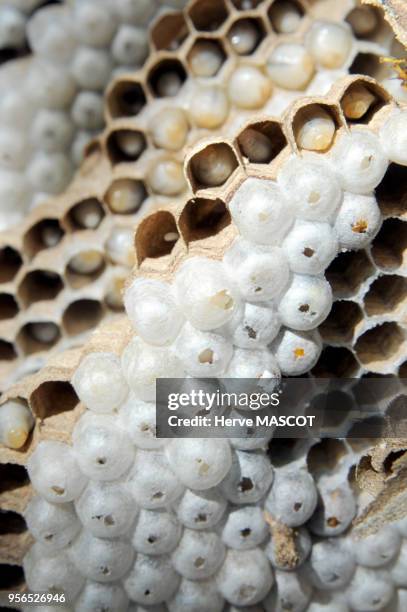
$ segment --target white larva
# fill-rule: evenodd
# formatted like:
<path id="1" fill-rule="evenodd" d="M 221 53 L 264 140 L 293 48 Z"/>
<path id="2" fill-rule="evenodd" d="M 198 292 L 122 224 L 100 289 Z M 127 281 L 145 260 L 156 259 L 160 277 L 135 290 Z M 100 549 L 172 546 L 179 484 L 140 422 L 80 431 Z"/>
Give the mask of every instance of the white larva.
<path id="1" fill-rule="evenodd" d="M 72 257 L 69 261 L 68 266 L 71 271 L 77 274 L 86 275 L 90 275 L 96 272 L 101 269 L 104 263 L 104 258 L 102 253 L 96 250 L 83 250 L 78 253 Z"/>
<path id="2" fill-rule="evenodd" d="M 0 443 L 11 449 L 18 449 L 24 446 L 33 427 L 35 422 L 32 413 L 26 405 L 17 400 L 9 400 L 0 406 Z"/>
<path id="3" fill-rule="evenodd" d="M 239 108 L 246 109 L 258 109 L 264 106 L 270 96 L 272 89 L 272 85 L 270 79 L 258 68 L 254 66 L 242 65 L 234 70 L 229 80 L 228 88 L 228 92 L 231 102 Z"/>
<path id="4" fill-rule="evenodd" d="M 317 107 L 304 111 L 296 124 L 294 124 L 294 130 L 296 142 L 299 149 L 304 149 L 310 151 L 326 151 L 332 144 L 335 134 L 336 128 L 335 121 L 329 113 L 321 107 Z"/>
<path id="5" fill-rule="evenodd" d="M 255 50 L 260 38 L 260 33 L 254 22 L 249 20 L 241 20 L 236 22 L 229 31 L 228 38 L 233 49 L 238 55 L 249 55 Z"/>
<path id="6" fill-rule="evenodd" d="M 300 24 L 302 17 L 299 7 L 295 3 L 288 0 L 285 0 L 273 3 L 269 11 L 270 20 L 273 28 L 277 33 L 286 34 L 290 34 L 296 31 Z"/>
<path id="7" fill-rule="evenodd" d="M 287 201 L 278 185 L 272 181 L 267 181 L 255 178 L 247 178 L 235 192 L 229 203 L 229 208 L 233 219 L 243 237 L 257 244 L 270 245 L 277 245 L 287 233 L 293 221 L 292 211 L 289 201 Z"/>
<path id="8" fill-rule="evenodd" d="M 198 40 L 188 55 L 188 60 L 191 72 L 196 77 L 212 77 L 218 72 L 224 60 L 224 56 L 221 49 L 216 41 L 206 40 Z"/>
<path id="9" fill-rule="evenodd" d="M 93 229 L 98 227 L 103 217 L 103 211 L 99 203 L 95 199 L 90 199 L 82 202 L 72 209 L 72 217 L 74 221 L 80 228 Z"/>
<path id="10" fill-rule="evenodd" d="M 186 183 L 182 166 L 179 162 L 173 159 L 162 159 L 153 165 L 149 171 L 147 177 L 148 184 L 154 192 L 161 195 L 172 196 L 178 195 L 182 193 L 186 187 Z"/>
<path id="11" fill-rule="evenodd" d="M 110 260 L 117 264 L 131 268 L 134 263 L 134 232 L 132 227 L 117 226 L 112 228 L 105 245 L 106 252 Z"/>
<path id="12" fill-rule="evenodd" d="M 182 109 L 176 108 L 170 108 L 159 111 L 150 122 L 150 129 L 152 138 L 155 145 L 166 150 L 177 151 L 183 147 L 187 139 L 189 126 L 185 114 Z"/>
<path id="13" fill-rule="evenodd" d="M 112 212 L 118 214 L 128 214 L 136 212 L 142 203 L 145 197 L 145 189 L 140 181 L 129 179 L 118 179 L 112 183 L 105 197 L 108 205 Z"/>
<path id="14" fill-rule="evenodd" d="M 156 86 L 156 92 L 159 97 L 175 97 L 179 92 L 182 86 L 182 80 L 180 76 L 177 72 L 173 71 L 168 71 L 160 75 L 157 81 Z"/>
<path id="15" fill-rule="evenodd" d="M 282 43 L 274 49 L 267 61 L 267 71 L 274 84 L 281 88 L 291 90 L 302 90 L 307 86 L 314 74 L 315 68 L 312 57 L 302 45 L 294 43 Z"/>
<path id="16" fill-rule="evenodd" d="M 194 88 L 188 108 L 189 116 L 191 120 L 197 127 L 201 128 L 214 129 L 220 127 L 226 121 L 229 111 L 229 101 L 227 95 L 221 87 L 214 85 L 200 85 L 196 84 Z"/>
<path id="17" fill-rule="evenodd" d="M 342 67 L 349 55 L 352 45 L 352 36 L 350 27 L 345 23 L 321 22 L 315 22 L 312 26 L 307 35 L 307 47 L 317 63 L 324 68 L 333 70 Z"/>
<path id="18" fill-rule="evenodd" d="M 348 89 L 348 90 L 341 100 L 341 104 L 345 117 L 352 120 L 356 120 L 362 118 L 377 99 L 374 94 L 370 92 L 368 88 L 362 84 L 356 83 Z"/>
<path id="19" fill-rule="evenodd" d="M 232 149 L 223 143 L 218 145 L 210 145 L 193 157 L 190 163 L 190 170 L 193 178 L 200 186 L 207 187 L 216 187 L 224 184 L 233 172 L 237 165 L 236 157 Z"/>
<path id="20" fill-rule="evenodd" d="M 125 156 L 125 161 L 136 160 L 143 152 L 146 146 L 145 138 L 142 132 L 131 130 L 119 130 L 114 133 L 115 146 L 116 145 L 121 155 Z"/>

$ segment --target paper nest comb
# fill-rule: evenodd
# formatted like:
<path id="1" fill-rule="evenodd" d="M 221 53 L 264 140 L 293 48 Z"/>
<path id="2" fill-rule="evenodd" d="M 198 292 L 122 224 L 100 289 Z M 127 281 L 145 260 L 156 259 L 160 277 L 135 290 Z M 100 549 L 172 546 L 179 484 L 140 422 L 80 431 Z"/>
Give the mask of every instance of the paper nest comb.
<path id="1" fill-rule="evenodd" d="M 136 234 L 136 254 L 139 265 L 136 275 L 147 275 L 169 280 L 175 268 L 184 257 L 196 254 L 220 259 L 236 233 L 227 212 L 230 195 L 245 175 L 275 178 L 281 165 L 291 150 L 297 150 L 292 122 L 308 104 L 326 105 L 341 131 L 345 130 L 340 101 L 353 79 L 337 86 L 330 96 L 305 100 L 291 106 L 283 121 L 261 114 L 253 124 L 249 121 L 237 131 L 231 124 L 228 140 L 211 139 L 199 144 L 189 152 L 186 164 L 187 175 L 193 193 L 172 206 L 162 206 L 139 225 Z M 328 275 L 334 290 L 335 301 L 333 311 L 320 329 L 325 347 L 314 370 L 315 375 L 339 375 L 358 376 L 370 373 L 403 373 L 405 310 L 405 231 L 404 227 L 405 205 L 401 192 L 394 193 L 394 175 L 401 186 L 405 180 L 404 170 L 393 165 L 379 188 L 378 199 L 384 221 L 372 245 L 365 250 L 341 254 L 331 265 Z M 8 587 L 21 581 L 22 575 L 18 567 L 30 541 L 15 513 L 21 513 L 32 491 L 21 466 L 40 439 L 56 439 L 69 442 L 72 426 L 84 409 L 78 402 L 70 380 L 84 352 L 75 349 L 55 357 L 54 362 L 32 377 L 12 388 L 2 399 L 20 398 L 28 402 L 37 422 L 28 446 L 21 451 L 1 450 L 4 488 L 0 505 L 9 513 L 10 533 L 2 535 L 3 567 Z M 195 182 L 188 162 L 209 144 L 227 145 L 236 161 L 236 167 L 224 186 L 216 189 L 202 189 Z M 239 136 L 249 126 L 273 136 L 279 144 L 267 166 L 250 163 L 239 145 Z M 102 327 L 85 349 L 85 353 L 109 350 L 121 353 L 132 332 L 127 320 L 119 319 L 115 324 Z M 101 200 L 102 189 L 95 192 L 92 183 L 94 159 L 97 170 L 103 178 L 109 176 L 110 168 L 97 150 L 88 157 L 89 189 L 82 190 L 81 179 L 77 180 L 78 190 L 57 215 L 63 229 L 69 225 L 68 212 L 72 205 L 91 197 Z M 378 105 L 369 125 L 377 132 L 392 105 L 386 92 L 372 81 L 356 78 L 367 85 L 377 96 Z M 388 453 L 384 450 L 382 459 L 372 462 L 379 481 L 373 492 L 381 491 L 390 477 L 383 466 Z M 26 226 L 28 230 L 39 221 L 56 217 L 44 208 L 44 216 L 33 217 Z M 194 209 L 204 203 L 203 223 L 197 229 Z M 212 202 L 216 202 L 214 227 L 211 213 L 209 227 L 205 226 L 205 212 L 213 213 Z M 99 246 L 107 234 L 101 225 L 94 244 Z M 98 300 L 105 294 L 106 284 L 96 285 L 95 294 Z M 117 177 L 132 171 L 128 165 L 112 172 Z M 38 234 L 34 230 L 26 243 L 36 244 Z M 163 239 L 168 234 L 181 237 L 176 241 Z M 111 131 L 109 126 L 102 142 L 107 142 Z M 9 246 L 18 250 L 19 238 Z M 108 215 L 103 223 L 109 228 L 111 221 Z M 130 177 L 140 178 L 137 168 Z M 89 232 L 82 234 L 89 245 Z M 65 254 L 60 269 L 66 268 Z M 379 356 L 376 348 L 379 343 L 381 348 Z M 384 512 L 379 507 L 379 520 Z M 338 363 L 346 366 L 338 371 Z M 397 449 L 404 449 L 402 441 Z M 394 492 L 397 501 L 399 491 Z"/>
<path id="2" fill-rule="evenodd" d="M 139 214 L 167 200 L 174 201 L 189 191 L 182 170 L 183 150 L 207 134 L 236 136 L 253 111 L 279 115 L 294 97 L 308 93 L 324 93 L 339 75 L 355 70 L 371 72 L 379 68 L 389 74 L 389 66 L 379 66 L 379 54 L 391 54 L 394 38 L 379 9 L 368 9 L 373 20 L 366 32 L 354 34 L 348 24 L 342 24 L 345 17 L 356 27 L 360 20 L 350 17 L 358 8 L 354 2 L 309 4 L 297 2 L 288 3 L 288 24 L 281 20 L 279 2 L 231 3 L 203 3 L 197 0 L 182 11 L 166 9 L 153 21 L 150 32 L 152 51 L 143 71 L 118 76 L 108 88 L 105 107 L 107 127 L 96 145 L 90 145 L 88 161 L 66 193 L 34 209 L 15 231 L 0 233 L 0 260 L 3 266 L 0 281 L 0 365 L 3 390 L 22 374 L 39 369 L 47 352 L 75 344 L 107 314 L 120 307 L 119 289 L 129 262 L 126 247 L 134 222 Z M 267 71 L 267 60 L 280 45 L 290 43 L 305 54 L 311 68 L 305 81 L 297 91 L 285 89 Z M 344 54 L 323 66 L 305 50 L 312 27 L 327 27 L 327 16 L 331 27 L 340 22 L 339 33 L 345 36 Z M 255 67 L 254 88 L 259 90 L 259 98 L 250 101 L 251 108 L 240 108 L 239 100 L 231 101 L 228 87 L 238 67 Z M 124 197 L 110 218 L 109 186 L 131 195 L 136 190 L 133 210 Z M 84 202 L 99 209 L 99 218 L 78 223 L 74 208 Z M 230 33 L 241 23 L 251 23 L 252 46 L 241 48 L 238 43 L 247 39 L 241 33 L 232 45 Z M 285 143 L 278 121 L 263 127 L 275 141 L 276 151 Z M 77 255 L 94 259 L 78 274 L 70 270 L 70 260 Z M 5 202 L 14 197 L 16 186 L 14 182 L 3 195 Z M 197 59 L 205 67 L 207 76 L 198 76 Z M 357 60 L 361 53 L 369 56 L 367 63 Z M 120 179 L 132 179 L 136 183 L 122 183 Z M 400 82 L 396 79 L 390 82 L 394 88 Z M 77 312 L 83 312 L 80 324 Z M 357 319 L 357 311 L 349 313 Z"/>

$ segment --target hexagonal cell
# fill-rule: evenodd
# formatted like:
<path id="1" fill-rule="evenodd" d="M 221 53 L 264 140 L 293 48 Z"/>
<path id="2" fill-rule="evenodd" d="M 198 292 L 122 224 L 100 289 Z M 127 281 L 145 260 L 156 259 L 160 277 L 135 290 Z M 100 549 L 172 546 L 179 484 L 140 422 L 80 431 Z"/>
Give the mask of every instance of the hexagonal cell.
<path id="1" fill-rule="evenodd" d="M 218 187 L 224 185 L 238 166 L 238 160 L 231 146 L 225 143 L 216 143 L 208 145 L 193 155 L 189 160 L 187 164 L 187 172 L 193 188 L 195 190 L 202 188 Z"/>
<path id="2" fill-rule="evenodd" d="M 109 158 L 112 164 L 135 161 L 140 157 L 146 148 L 147 144 L 145 136 L 140 130 L 119 129 L 110 133 L 107 139 L 106 145 Z"/>
<path id="3" fill-rule="evenodd" d="M 66 332 L 70 336 L 74 336 L 87 331 L 94 329 L 103 317 L 103 308 L 99 301 L 92 299 L 82 299 L 71 303 L 64 312 L 63 317 L 63 326 Z"/>
<path id="4" fill-rule="evenodd" d="M 162 15 L 152 27 L 151 26 L 150 34 L 152 42 L 156 50 L 165 50 L 176 51 L 182 44 L 188 35 L 188 27 L 182 12 L 174 12 L 176 11 Z"/>
<path id="5" fill-rule="evenodd" d="M 78 404 L 79 400 L 71 384 L 66 381 L 46 381 L 39 385 L 33 392 L 30 397 L 30 404 L 35 415 L 42 420 L 61 413 L 73 410 Z"/>
<path id="6" fill-rule="evenodd" d="M 26 307 L 35 302 L 46 300 L 54 300 L 64 287 L 63 281 L 57 273 L 47 270 L 39 269 L 27 273 L 24 277 L 18 289 L 18 295 L 25 307 Z"/>
<path id="7" fill-rule="evenodd" d="M 19 307 L 13 295 L 6 293 L 0 293 L 0 320 L 4 320 L 12 318 L 19 312 Z"/>
<path id="8" fill-rule="evenodd" d="M 362 286 L 370 276 L 374 274 L 375 270 L 364 251 L 342 252 L 335 258 L 326 271 L 326 277 L 331 285 L 335 299 L 342 299 L 351 297 L 357 294 Z"/>
<path id="9" fill-rule="evenodd" d="M 105 212 L 102 203 L 96 198 L 88 198 L 76 204 L 70 209 L 65 218 L 65 221 L 72 230 L 91 229 L 96 229 L 100 224 L 105 216 Z"/>
<path id="10" fill-rule="evenodd" d="M 365 52 L 359 52 L 355 57 L 349 69 L 349 74 L 361 74 L 370 76 L 380 81 L 386 75 L 387 69 L 380 61 L 380 57 L 376 54 Z"/>
<path id="11" fill-rule="evenodd" d="M 187 244 L 194 241 L 204 239 L 218 234 L 231 223 L 231 217 L 224 202 L 219 199 L 194 198 L 188 202 L 183 210 L 179 220 L 179 225 L 182 236 Z"/>
<path id="12" fill-rule="evenodd" d="M 17 336 L 16 341 L 18 345 L 26 355 L 29 355 L 37 352 L 49 350 L 53 346 L 60 340 L 61 334 L 58 325 L 51 321 L 35 321 L 37 322 L 27 323 L 22 327 Z"/>
<path id="13" fill-rule="evenodd" d="M 120 178 L 112 182 L 112 183 L 104 195 L 104 200 L 112 213 L 122 215 L 135 214 L 147 197 L 147 194 L 145 186 L 143 182 L 139 180 L 127 178 Z"/>
<path id="14" fill-rule="evenodd" d="M 235 53 L 240 56 L 247 56 L 253 54 L 267 34 L 263 22 L 260 18 L 248 18 L 244 19 L 240 19 L 233 23 L 227 34 L 230 46 Z"/>
<path id="15" fill-rule="evenodd" d="M 12 511 L 8 511 L 2 510 L 1 513 L 0 531 L 0 535 L 13 534 L 20 534 L 25 532 L 27 528 L 25 521 L 22 515 L 16 512 Z"/>
<path id="16" fill-rule="evenodd" d="M 201 0 L 197 0 L 189 4 L 188 15 L 195 29 L 199 31 L 216 31 L 224 22 L 228 16 L 228 10 L 224 0 L 206 0 L 203 3 Z"/>
<path id="17" fill-rule="evenodd" d="M 313 376 L 319 378 L 348 378 L 352 377 L 357 373 L 359 366 L 352 352 L 346 348 L 342 347 L 336 347 L 327 346 L 323 350 L 317 363 L 314 367 L 312 371 Z"/>
<path id="18" fill-rule="evenodd" d="M 355 351 L 361 362 L 372 371 L 383 371 L 383 367 L 387 369 L 392 363 L 402 349 L 405 341 L 404 334 L 401 328 L 394 322 L 386 322 L 365 332 L 357 341 L 355 345 Z"/>
<path id="19" fill-rule="evenodd" d="M 240 134 L 237 139 L 237 145 L 245 161 L 252 163 L 270 163 L 283 149 L 287 143 L 280 124 L 273 121 L 264 121 L 249 125 Z"/>
<path id="20" fill-rule="evenodd" d="M 307 464 L 309 471 L 313 474 L 317 474 L 321 472 L 321 468 L 331 471 L 336 469 L 340 459 L 348 453 L 345 443 L 341 440 L 337 439 L 326 438 L 311 447 L 307 456 Z M 353 403 L 348 393 L 340 391 L 333 391 L 333 392 L 316 396 L 313 403 L 316 409 L 325 412 L 329 398 L 334 395 L 333 400 L 336 405 L 343 403 L 345 416 L 353 407 Z"/>
<path id="21" fill-rule="evenodd" d="M 12 342 L 0 339 L 0 361 L 11 361 L 17 358 L 17 355 L 16 350 Z"/>
<path id="22" fill-rule="evenodd" d="M 13 280 L 20 268 L 22 264 L 22 258 L 19 252 L 15 249 L 9 246 L 6 246 L 0 249 L 0 283 L 5 283 Z"/>
<path id="23" fill-rule="evenodd" d="M 31 257 L 35 256 L 41 250 L 54 247 L 59 243 L 63 236 L 64 232 L 60 225 L 59 221 L 56 219 L 47 218 L 40 221 L 30 228 L 24 236 L 23 240 L 25 252 Z"/>
<path id="24" fill-rule="evenodd" d="M 246 11 L 247 10 L 251 10 L 256 8 L 266 0 L 231 0 L 232 3 L 234 7 L 238 10 Z"/>
<path id="25" fill-rule="evenodd" d="M 407 279 L 403 277 L 395 275 L 385 275 L 380 277 L 370 286 L 369 290 L 364 299 L 366 313 L 370 316 L 389 314 L 394 314 L 400 304 L 402 304 L 407 299 Z"/>
<path id="26" fill-rule="evenodd" d="M 152 94 L 156 97 L 173 97 L 177 95 L 187 77 L 186 72 L 180 60 L 167 58 L 160 61 L 149 71 L 147 81 Z"/>
<path id="27" fill-rule="evenodd" d="M 346 22 L 349 23 L 355 37 L 361 39 L 370 40 L 374 40 L 376 32 L 383 26 L 383 20 L 376 8 L 369 6 L 357 6 L 350 11 L 346 18 Z"/>
<path id="28" fill-rule="evenodd" d="M 295 32 L 300 27 L 304 14 L 304 10 L 300 3 L 295 0 L 275 0 L 270 7 L 268 11 L 268 17 L 273 30 L 278 34 L 290 34 Z"/>
<path id="29" fill-rule="evenodd" d="M 141 222 L 137 230 L 135 238 L 137 260 L 140 265 L 146 258 L 159 258 L 170 254 L 179 240 L 179 235 L 176 223 L 172 214 L 167 211 L 158 211 L 150 215 Z"/>
<path id="30" fill-rule="evenodd" d="M 318 152 L 324 152 L 328 150 L 333 143 L 339 124 L 335 108 L 327 104 L 309 104 L 299 109 L 293 120 L 293 129 L 295 140 L 299 150 L 306 150 Z"/>
<path id="31" fill-rule="evenodd" d="M 377 405 L 380 402 L 387 401 L 394 397 L 394 393 L 399 389 L 398 381 L 394 375 L 383 375 L 369 372 L 362 375 L 356 382 L 352 390 L 357 406 L 363 408 L 370 408 Z"/>
<path id="32" fill-rule="evenodd" d="M 22 567 L 16 565 L 1 563 L 0 566 L 0 590 L 19 590 L 24 584 L 24 572 Z"/>
<path id="33" fill-rule="evenodd" d="M 390 218 L 384 221 L 380 230 L 373 242 L 371 249 L 372 256 L 377 266 L 385 270 L 396 270 L 403 265 L 407 247 L 407 223 L 397 219 Z"/>
<path id="34" fill-rule="evenodd" d="M 319 330 L 324 340 L 329 343 L 338 344 L 348 344 L 352 342 L 355 333 L 355 329 L 360 321 L 363 319 L 363 314 L 358 304 L 350 301 L 338 301 L 333 304 L 331 311 L 326 320 L 320 325 Z"/>
<path id="35" fill-rule="evenodd" d="M 141 83 L 130 80 L 123 79 L 116 82 L 112 88 L 107 94 L 107 106 L 112 118 L 127 117 L 132 117 L 138 115 L 146 103 L 146 97 Z"/>
<path id="36" fill-rule="evenodd" d="M 340 103 L 344 116 L 349 124 L 360 123 L 367 124 L 380 109 L 385 105 L 387 101 L 382 91 L 373 85 L 361 80 L 353 83 L 349 86 L 342 96 Z"/>
<path id="37" fill-rule="evenodd" d="M 382 214 L 386 216 L 394 216 L 407 214 L 407 167 L 392 163 L 388 167 L 384 177 L 378 186 L 375 191 L 376 197 Z"/>
<path id="38" fill-rule="evenodd" d="M 74 288 L 80 288 L 95 281 L 104 271 L 106 264 L 103 253 L 101 251 L 94 249 L 83 249 L 71 258 L 66 266 L 65 273 L 68 283 Z"/>
<path id="39" fill-rule="evenodd" d="M 187 62 L 190 73 L 196 77 L 213 77 L 218 73 L 227 57 L 221 41 L 216 39 L 199 37 L 194 43 L 187 55 Z"/>

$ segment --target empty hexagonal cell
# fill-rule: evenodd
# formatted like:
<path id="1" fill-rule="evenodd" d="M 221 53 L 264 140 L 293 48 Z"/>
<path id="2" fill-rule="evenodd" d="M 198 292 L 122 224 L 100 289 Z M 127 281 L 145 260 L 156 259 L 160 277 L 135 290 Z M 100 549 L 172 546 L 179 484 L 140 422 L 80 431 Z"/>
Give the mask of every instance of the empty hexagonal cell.
<path id="1" fill-rule="evenodd" d="M 116 82 L 107 95 L 107 103 L 108 109 L 112 118 L 126 117 L 130 117 L 138 115 L 146 103 L 146 96 L 142 86 L 140 83 L 126 79 Z"/>
<path id="2" fill-rule="evenodd" d="M 17 353 L 15 347 L 13 343 L 2 339 L 0 339 L 0 361 L 11 361 L 17 358 Z"/>
<path id="3" fill-rule="evenodd" d="M 113 164 L 124 162 L 136 161 L 142 154 L 146 148 L 147 145 L 145 135 L 140 130 L 119 129 L 112 132 L 107 139 L 107 149 L 110 160 Z"/>
<path id="4" fill-rule="evenodd" d="M 333 143 L 336 131 L 338 127 L 338 121 L 333 108 L 326 104 L 310 104 L 301 108 L 296 114 L 293 121 L 293 129 L 296 142 L 299 149 L 312 151 L 323 152 L 329 149 Z"/>
<path id="5" fill-rule="evenodd" d="M 182 12 L 175 11 L 162 15 L 152 26 L 150 32 L 151 39 L 156 50 L 167 50 L 174 51 L 178 49 L 187 37 L 189 32 L 185 18 Z"/>
<path id="6" fill-rule="evenodd" d="M 92 299 L 80 299 L 70 304 L 65 311 L 63 315 L 63 326 L 66 332 L 70 336 L 74 336 L 87 331 L 94 329 L 103 317 L 103 308 L 99 301 Z"/>
<path id="7" fill-rule="evenodd" d="M 230 28 L 227 34 L 230 46 L 235 53 L 240 56 L 246 56 L 254 53 L 266 35 L 265 27 L 262 20 L 259 18 L 248 18 L 235 21 Z"/>
<path id="8" fill-rule="evenodd" d="M 22 258 L 19 252 L 15 249 L 8 246 L 4 246 L 6 247 L 0 248 L 0 283 L 8 282 L 13 280 L 20 268 L 22 264 Z"/>
<path id="9" fill-rule="evenodd" d="M 88 198 L 74 205 L 69 211 L 66 216 L 65 221 L 72 230 L 87 229 L 95 229 L 99 226 L 105 215 L 105 212 L 102 203 L 96 198 Z"/>
<path id="10" fill-rule="evenodd" d="M 395 216 L 407 214 L 407 167 L 393 163 L 389 165 L 385 175 L 381 182 L 375 190 L 376 197 L 381 211 L 383 215 Z"/>
<path id="11" fill-rule="evenodd" d="M 407 223 L 397 219 L 390 218 L 384 221 L 380 230 L 373 242 L 371 249 L 372 256 L 376 264 L 381 268 L 387 270 L 396 270 L 402 266 L 406 255 L 407 243 Z"/>
<path id="12" fill-rule="evenodd" d="M 317 363 L 314 367 L 312 371 L 313 376 L 320 378 L 349 378 L 355 376 L 359 368 L 359 366 L 354 356 L 351 351 L 344 347 L 336 347 L 327 346 L 323 350 Z"/>
<path id="13" fill-rule="evenodd" d="M 108 207 L 112 213 L 121 215 L 134 214 L 140 207 L 147 196 L 147 193 L 143 182 L 137 179 L 121 178 L 112 182 L 112 183 L 103 197 Z"/>
<path id="14" fill-rule="evenodd" d="M 59 327 L 55 322 L 49 321 L 35 321 L 37 322 L 27 323 L 22 327 L 17 336 L 17 344 L 22 350 L 24 354 L 29 355 L 34 353 L 48 350 L 60 340 L 61 335 Z"/>
<path id="15" fill-rule="evenodd" d="M 147 81 L 151 91 L 155 97 L 173 97 L 178 94 L 187 76 L 186 72 L 181 62 L 176 59 L 165 59 L 158 62 L 149 72 Z"/>
<path id="16" fill-rule="evenodd" d="M 228 16 L 228 10 L 224 0 L 206 0 L 203 2 L 199 0 L 194 0 L 196 1 L 189 4 L 188 14 L 191 21 L 196 30 L 201 31 L 216 31 L 224 22 Z"/>
<path id="17" fill-rule="evenodd" d="M 180 231 L 186 243 L 204 239 L 218 234 L 231 223 L 231 216 L 223 201 L 219 199 L 194 198 L 188 202 L 183 210 L 179 220 Z"/>
<path id="18" fill-rule="evenodd" d="M 201 188 L 218 187 L 224 184 L 230 177 L 238 166 L 238 161 L 232 148 L 227 143 L 215 143 L 206 146 L 191 157 L 187 165 L 187 171 L 192 184 L 193 189 L 197 190 Z"/>
<path id="19" fill-rule="evenodd" d="M 342 252 L 333 260 L 326 272 L 327 279 L 331 285 L 335 299 L 348 298 L 354 296 L 359 292 L 362 286 L 375 272 L 374 268 L 364 251 Z"/>
<path id="20" fill-rule="evenodd" d="M 280 153 L 287 143 L 280 124 L 273 121 L 263 121 L 251 125 L 245 128 L 238 137 L 237 144 L 244 160 L 251 163 L 269 163 Z"/>
<path id="21" fill-rule="evenodd" d="M 150 215 L 141 222 L 136 233 L 135 240 L 137 260 L 140 265 L 146 258 L 159 258 L 170 254 L 174 248 L 179 239 L 179 235 L 175 220 L 172 214 L 167 211 L 158 211 Z"/>
<path id="22" fill-rule="evenodd" d="M 64 233 L 58 220 L 48 218 L 50 219 L 43 219 L 30 228 L 24 236 L 24 248 L 30 257 L 32 257 L 42 250 L 47 248 L 51 248 L 57 245 L 63 237 Z"/>
<path id="23" fill-rule="evenodd" d="M 349 74 L 361 74 L 370 76 L 380 81 L 386 75 L 388 68 L 380 62 L 380 56 L 372 53 L 364 52 L 359 52 L 355 57 L 349 69 Z"/>
<path id="24" fill-rule="evenodd" d="M 392 398 L 399 388 L 398 382 L 395 376 L 391 375 L 383 375 L 376 373 L 367 372 L 358 379 L 353 387 L 352 392 L 358 407 L 365 408 L 369 408 L 376 405 L 380 402 L 386 401 L 387 402 Z"/>
<path id="25" fill-rule="evenodd" d="M 396 358 L 404 351 L 405 337 L 403 330 L 394 322 L 386 322 L 365 332 L 357 341 L 355 345 L 355 350 L 358 357 L 363 364 L 370 370 L 374 372 L 389 371 L 393 368 L 393 364 Z"/>
<path id="26" fill-rule="evenodd" d="M 389 314 L 395 315 L 399 306 L 405 303 L 407 295 L 407 279 L 403 277 L 395 275 L 386 275 L 380 277 L 374 281 L 364 299 L 364 303 L 366 312 L 369 316 Z"/>
<path id="27" fill-rule="evenodd" d="M 75 288 L 80 288 L 96 280 L 103 272 L 105 268 L 105 260 L 102 252 L 94 248 L 86 249 L 85 248 L 72 256 L 67 265 L 65 271 L 66 278 L 69 284 Z"/>
<path id="28" fill-rule="evenodd" d="M 0 535 L 13 534 L 20 534 L 25 532 L 27 528 L 25 521 L 22 515 L 16 512 L 12 511 L 8 511 L 2 510 L 1 514 L 0 531 Z"/>
<path id="29" fill-rule="evenodd" d="M 333 304 L 331 311 L 327 318 L 320 327 L 319 330 L 324 340 L 329 343 L 338 344 L 347 344 L 351 343 L 358 325 L 363 318 L 363 314 L 358 304 L 350 301 L 338 301 Z"/>
<path id="30" fill-rule="evenodd" d="M 19 590 L 24 584 L 24 573 L 23 568 L 17 565 L 1 563 L 0 566 L 0 589 L 5 590 Z"/>
<path id="31" fill-rule="evenodd" d="M 26 273 L 18 289 L 18 295 L 21 301 L 26 307 L 35 302 L 46 300 L 54 300 L 64 287 L 64 284 L 60 276 L 56 273 L 52 271 L 41 269 Z"/>
<path id="32" fill-rule="evenodd" d="M 343 113 L 348 123 L 368 123 L 373 117 L 375 113 L 383 107 L 386 102 L 386 100 L 381 90 L 362 80 L 353 83 L 348 87 L 342 96 L 340 103 Z"/>
<path id="33" fill-rule="evenodd" d="M 4 293 L 0 293 L 0 320 L 4 320 L 12 318 L 19 312 L 19 307 L 14 296 L 12 294 Z"/>
<path id="34" fill-rule="evenodd" d="M 348 450 L 345 444 L 342 440 L 329 438 L 325 438 L 310 448 L 307 457 L 307 464 L 309 471 L 313 474 L 319 474 L 324 468 L 330 471 L 336 469 L 341 458 L 348 454 Z M 318 410 L 324 413 L 331 398 L 336 405 L 343 404 L 343 411 L 346 416 L 354 405 L 350 396 L 346 392 L 334 390 L 328 394 L 324 393 L 315 397 L 312 405 Z"/>
<path id="35" fill-rule="evenodd" d="M 30 397 L 30 404 L 35 415 L 42 420 L 61 413 L 73 410 L 78 405 L 79 400 L 72 386 L 68 381 L 46 381 L 39 385 L 33 392 Z"/>
<path id="36" fill-rule="evenodd" d="M 304 14 L 304 10 L 300 3 L 295 0 L 275 0 L 271 5 L 268 11 L 268 17 L 273 30 L 278 34 L 290 34 L 296 31 L 300 27 Z"/>
<path id="37" fill-rule="evenodd" d="M 221 41 L 211 38 L 198 38 L 194 43 L 187 55 L 187 62 L 190 73 L 197 77 L 213 77 L 218 73 L 226 59 L 226 55 Z"/>

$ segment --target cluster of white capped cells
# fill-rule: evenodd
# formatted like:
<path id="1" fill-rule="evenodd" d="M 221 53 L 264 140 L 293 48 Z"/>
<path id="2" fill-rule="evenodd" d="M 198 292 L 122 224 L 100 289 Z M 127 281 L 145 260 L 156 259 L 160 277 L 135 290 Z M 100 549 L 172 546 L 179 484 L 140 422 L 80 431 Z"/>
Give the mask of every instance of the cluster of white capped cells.
<path id="1" fill-rule="evenodd" d="M 120 356 L 109 352 L 88 353 L 82 360 L 71 382 L 86 409 L 74 427 L 71 445 L 56 441 L 41 441 L 29 458 L 27 469 L 37 495 L 29 502 L 25 515 L 28 527 L 36 541 L 23 562 L 29 590 L 64 590 L 74 611 L 215 612 L 245 610 L 256 612 L 404 612 L 407 601 L 407 521 L 392 525 L 359 542 L 349 528 L 364 500 L 357 498 L 348 480 L 349 467 L 358 459 L 349 447 L 333 472 L 328 465 L 311 474 L 306 463 L 307 451 L 317 440 L 304 445 L 285 464 L 273 463 L 266 448 L 273 447 L 272 431 L 265 431 L 263 437 L 190 439 L 161 439 L 156 437 L 155 381 L 157 377 L 209 377 L 277 378 L 282 374 L 306 373 L 318 357 L 321 345 L 315 329 L 330 309 L 330 290 L 322 274 L 337 249 L 362 247 L 375 235 L 381 220 L 372 191 L 382 178 L 389 160 L 407 165 L 405 136 L 407 113 L 395 110 L 379 135 L 357 128 L 341 136 L 327 164 L 312 156 L 290 161 L 282 170 L 276 183 L 247 178 L 230 202 L 232 216 L 241 234 L 221 262 L 192 257 L 179 268 L 172 286 L 157 280 L 136 278 L 125 293 L 126 308 L 136 332 Z M 288 566 L 274 527 L 276 523 L 291 528 L 295 555 Z"/>
<path id="2" fill-rule="evenodd" d="M 26 34 L 33 54 L 27 59 L 9 62 L 0 68 L 0 230 L 19 222 L 29 208 L 53 195 L 63 191 L 71 179 L 75 168 L 81 162 L 84 146 L 104 127 L 103 106 L 103 91 L 115 73 L 135 70 L 142 65 L 148 54 L 148 23 L 162 5 L 181 6 L 184 0 L 74 0 L 70 3 L 54 4 L 38 9 L 28 21 Z M 19 7 L 7 5 L 0 7 L 0 45 L 6 29 L 11 37 L 17 26 L 11 18 L 19 14 Z M 24 25 L 20 23 L 24 36 Z"/>

